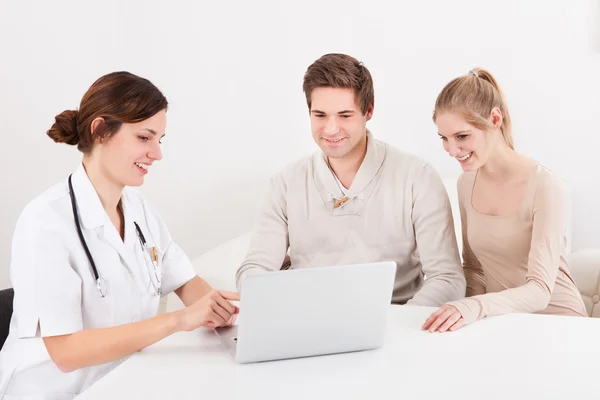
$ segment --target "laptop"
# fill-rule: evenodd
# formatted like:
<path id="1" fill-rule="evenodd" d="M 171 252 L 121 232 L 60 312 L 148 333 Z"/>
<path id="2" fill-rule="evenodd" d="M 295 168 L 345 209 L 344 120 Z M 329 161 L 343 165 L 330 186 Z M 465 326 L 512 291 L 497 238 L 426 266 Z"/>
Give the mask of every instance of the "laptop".
<path id="1" fill-rule="evenodd" d="M 215 329 L 222 343 L 237 363 L 251 363 L 376 349 L 383 345 L 388 309 L 391 302 L 396 270 L 396 262 L 376 262 L 339 266 L 321 267 L 251 274 L 243 278 L 240 301 L 240 313 L 235 326 Z"/>

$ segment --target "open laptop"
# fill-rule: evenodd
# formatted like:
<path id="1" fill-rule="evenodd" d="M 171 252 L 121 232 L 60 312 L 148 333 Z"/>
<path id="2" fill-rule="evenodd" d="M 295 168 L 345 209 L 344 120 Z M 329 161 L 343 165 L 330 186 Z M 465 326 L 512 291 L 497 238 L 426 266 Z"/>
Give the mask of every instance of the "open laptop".
<path id="1" fill-rule="evenodd" d="M 391 301 L 396 269 L 396 262 L 378 262 L 350 265 L 312 268 L 252 274 L 245 276 L 242 284 L 239 319 L 236 326 L 216 329 L 222 343 L 238 363 L 249 363 L 374 349 L 382 346 L 388 310 Z"/>

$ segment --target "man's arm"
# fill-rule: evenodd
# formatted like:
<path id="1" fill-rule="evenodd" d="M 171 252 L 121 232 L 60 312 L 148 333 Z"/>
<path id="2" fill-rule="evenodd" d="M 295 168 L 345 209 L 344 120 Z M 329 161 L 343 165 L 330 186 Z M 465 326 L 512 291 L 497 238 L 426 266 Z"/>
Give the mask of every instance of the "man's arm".
<path id="1" fill-rule="evenodd" d="M 286 201 L 286 187 L 281 173 L 271 180 L 265 201 L 258 215 L 256 226 L 252 234 L 248 251 L 245 259 L 237 271 L 235 278 L 238 292 L 241 288 L 241 283 L 245 274 L 281 270 L 289 245 L 288 223 Z"/>
<path id="2" fill-rule="evenodd" d="M 426 279 L 424 285 L 407 304 L 429 306 L 440 306 L 446 302 L 461 299 L 465 297 L 466 284 L 458 250 L 451 207 L 448 195 L 441 179 L 437 172 L 427 163 L 416 176 L 413 183 L 413 207 L 412 218 L 418 252 Z"/>

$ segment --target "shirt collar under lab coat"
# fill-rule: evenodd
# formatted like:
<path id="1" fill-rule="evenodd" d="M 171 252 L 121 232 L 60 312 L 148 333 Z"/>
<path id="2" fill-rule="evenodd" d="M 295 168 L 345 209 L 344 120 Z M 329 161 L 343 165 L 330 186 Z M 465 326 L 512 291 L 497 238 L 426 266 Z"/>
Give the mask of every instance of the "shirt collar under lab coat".
<path id="1" fill-rule="evenodd" d="M 72 179 L 73 188 L 76 200 L 79 217 L 83 228 L 88 229 L 94 229 L 111 223 L 109 218 L 92 183 L 89 178 L 82 163 L 80 164 L 73 174 Z M 136 214 L 135 206 L 134 208 L 124 190 L 121 200 L 126 227 L 130 229 L 128 220 L 135 220 Z"/>

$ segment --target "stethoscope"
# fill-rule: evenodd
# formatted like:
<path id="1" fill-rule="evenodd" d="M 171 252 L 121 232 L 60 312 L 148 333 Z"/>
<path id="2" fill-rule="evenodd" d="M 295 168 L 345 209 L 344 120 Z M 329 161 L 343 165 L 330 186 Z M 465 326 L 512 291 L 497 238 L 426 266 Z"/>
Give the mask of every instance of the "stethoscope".
<path id="1" fill-rule="evenodd" d="M 96 281 L 96 287 L 102 298 L 104 298 L 107 293 L 107 289 L 105 280 L 99 276 L 98 271 L 93 258 L 88 247 L 82 232 L 77 212 L 77 205 L 71 180 L 71 174 L 68 180 L 72 208 L 78 234 L 79 237 L 88 259 L 91 265 L 93 274 Z M 138 224 L 134 222 L 138 238 L 140 242 L 146 263 L 147 269 L 152 269 L 156 280 L 150 279 L 158 296 L 162 294 L 161 281 L 158 271 L 158 261 L 151 258 L 150 255 L 145 238 Z M 148 259 L 150 259 L 150 264 L 153 268 L 148 268 Z"/>

